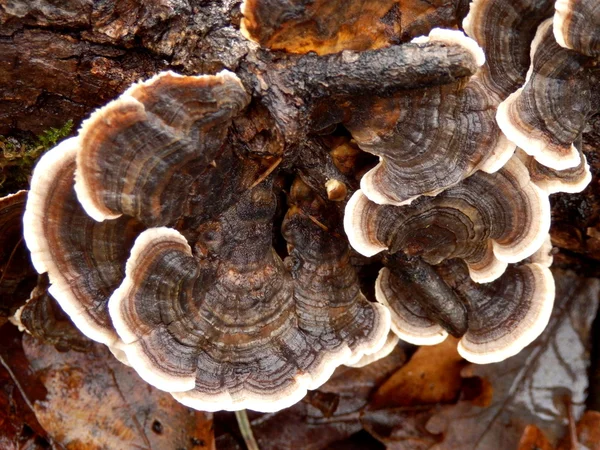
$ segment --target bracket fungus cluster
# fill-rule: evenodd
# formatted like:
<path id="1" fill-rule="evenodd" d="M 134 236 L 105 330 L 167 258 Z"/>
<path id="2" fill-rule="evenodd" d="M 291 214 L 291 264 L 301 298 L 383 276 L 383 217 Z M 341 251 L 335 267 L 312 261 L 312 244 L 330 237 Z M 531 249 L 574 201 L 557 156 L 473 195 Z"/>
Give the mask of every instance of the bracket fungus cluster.
<path id="1" fill-rule="evenodd" d="M 366 355 L 377 351 L 384 345 L 389 328 L 389 311 L 380 304 L 368 302 L 360 292 L 357 275 L 350 264 L 348 243 L 342 238 L 337 208 L 318 207 L 300 187 L 290 192 L 291 207 L 284 221 L 284 236 L 290 248 L 290 263 L 286 265 L 274 250 L 271 237 L 276 204 L 271 177 L 260 174 L 261 167 L 232 150 L 228 135 L 232 120 L 250 101 L 237 77 L 226 71 L 215 76 L 181 77 L 167 72 L 131 88 L 122 97 L 96 112 L 83 126 L 78 136 L 65 141 L 43 157 L 36 168 L 24 218 L 25 236 L 37 271 L 49 273 L 52 294 L 86 336 L 108 345 L 118 358 L 134 367 L 144 380 L 173 394 L 183 404 L 206 410 L 251 408 L 263 411 L 276 410 L 295 403 L 309 390 L 322 384 L 339 364 L 356 362 Z"/>
<path id="2" fill-rule="evenodd" d="M 548 321 L 554 297 L 549 238 L 551 192 L 583 190 L 590 178 L 583 154 L 573 146 L 599 99 L 591 86 L 597 82 L 598 8 L 593 0 L 557 1 L 542 1 L 474 0 L 459 32 L 466 2 L 399 2 L 391 0 L 337 2 L 288 0 L 246 0 L 242 5 L 241 33 L 258 44 L 235 73 L 225 70 L 215 75 L 181 76 L 168 71 L 137 84 L 86 120 L 78 133 L 43 156 L 34 171 L 24 219 L 24 234 L 36 271 L 50 275 L 50 292 L 85 335 L 110 347 L 117 358 L 133 367 L 143 379 L 196 409 L 273 411 L 289 406 L 326 381 L 338 365 L 364 365 L 390 351 L 399 338 L 420 345 L 441 342 L 449 333 L 460 338 L 459 350 L 466 359 L 479 363 L 498 361 L 515 354 L 539 335 Z M 361 280 L 354 264 L 354 251 L 367 257 L 382 253 L 378 280 Z M 367 300 L 360 287 L 366 282 L 375 287 L 375 298 Z M 362 151 L 378 156 L 379 164 L 360 158 Z"/>

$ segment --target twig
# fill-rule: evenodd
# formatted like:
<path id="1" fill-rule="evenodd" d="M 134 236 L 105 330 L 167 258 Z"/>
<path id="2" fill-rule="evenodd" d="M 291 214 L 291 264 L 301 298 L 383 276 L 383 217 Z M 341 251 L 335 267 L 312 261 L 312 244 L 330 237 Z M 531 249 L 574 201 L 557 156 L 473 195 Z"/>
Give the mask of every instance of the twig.
<path id="1" fill-rule="evenodd" d="M 248 450 L 260 450 L 258 445 L 254 437 L 249 420 L 247 414 L 246 409 L 239 411 L 235 411 L 235 415 L 238 423 L 239 428 Z"/>
<path id="2" fill-rule="evenodd" d="M 569 448 L 574 450 L 579 448 L 576 426 L 573 408 L 572 400 L 569 395 L 565 400 L 567 411 L 568 420 L 568 424 L 569 442 L 570 446 Z"/>

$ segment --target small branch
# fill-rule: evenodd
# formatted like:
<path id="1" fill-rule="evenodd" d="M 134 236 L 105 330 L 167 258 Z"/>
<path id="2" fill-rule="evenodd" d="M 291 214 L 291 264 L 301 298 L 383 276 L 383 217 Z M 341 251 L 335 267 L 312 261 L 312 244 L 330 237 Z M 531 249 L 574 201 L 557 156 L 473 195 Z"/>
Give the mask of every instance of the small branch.
<path id="1" fill-rule="evenodd" d="M 235 415 L 238 423 L 239 428 L 248 450 L 260 450 L 258 445 L 254 437 L 249 420 L 247 415 L 247 411 L 245 409 L 240 411 L 235 411 Z"/>
<path id="2" fill-rule="evenodd" d="M 451 83 L 475 73 L 478 67 L 471 53 L 463 47 L 434 42 L 425 44 L 408 43 L 403 45 L 357 53 L 347 52 L 324 56 L 310 54 L 299 57 L 293 64 L 283 70 L 281 75 L 287 85 L 291 86 L 297 95 L 303 98 L 318 98 L 336 96 L 375 95 L 388 95 L 399 90 L 420 88 L 426 86 L 438 85 Z"/>

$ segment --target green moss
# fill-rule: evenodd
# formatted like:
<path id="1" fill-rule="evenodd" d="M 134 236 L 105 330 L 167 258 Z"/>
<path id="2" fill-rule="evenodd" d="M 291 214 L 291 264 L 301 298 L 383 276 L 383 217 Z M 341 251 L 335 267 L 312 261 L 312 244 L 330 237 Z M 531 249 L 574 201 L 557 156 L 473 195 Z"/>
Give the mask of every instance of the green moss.
<path id="1" fill-rule="evenodd" d="M 33 139 L 19 140 L 12 137 L 7 137 L 0 135 L 0 197 L 15 192 L 21 189 L 27 189 L 29 184 L 29 179 L 33 167 L 38 159 L 48 150 L 53 147 L 61 140 L 66 137 L 71 133 L 73 126 L 73 120 L 68 120 L 61 128 L 51 128 L 45 131 Z"/>

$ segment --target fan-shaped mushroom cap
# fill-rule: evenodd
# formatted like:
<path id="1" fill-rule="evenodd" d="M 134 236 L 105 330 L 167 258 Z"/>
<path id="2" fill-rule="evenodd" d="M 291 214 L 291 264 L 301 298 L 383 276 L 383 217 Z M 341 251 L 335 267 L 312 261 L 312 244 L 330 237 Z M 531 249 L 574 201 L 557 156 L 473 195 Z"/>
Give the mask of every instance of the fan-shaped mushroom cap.
<path id="1" fill-rule="evenodd" d="M 358 361 L 363 355 L 373 353 L 384 344 L 386 334 L 389 329 L 389 314 L 382 305 L 368 302 L 360 290 L 358 277 L 350 261 L 350 248 L 344 237 L 337 206 L 326 202 L 300 179 L 296 179 L 292 186 L 290 194 L 290 207 L 282 225 L 282 233 L 288 244 L 291 273 L 294 280 L 294 296 L 299 327 L 327 351 L 335 351 L 341 346 L 348 346 L 353 353 L 347 364 Z"/>
<path id="2" fill-rule="evenodd" d="M 353 363 L 346 363 L 345 365 L 349 367 L 358 368 L 366 366 L 374 362 L 384 358 L 388 356 L 395 348 L 398 344 L 399 338 L 394 332 L 390 331 L 383 347 L 378 351 L 374 353 L 365 355 L 357 361 Z"/>
<path id="3" fill-rule="evenodd" d="M 573 168 L 558 171 L 547 167 L 536 161 L 534 157 L 528 155 L 519 148 L 516 154 L 521 160 L 528 170 L 532 181 L 539 187 L 549 194 L 558 192 L 575 193 L 581 192 L 592 181 L 592 176 L 589 165 L 585 156 L 581 150 L 579 151 L 581 160 L 579 165 Z"/>
<path id="4" fill-rule="evenodd" d="M 555 13 L 553 21 L 553 32 L 557 43 L 563 47 L 571 49 L 583 54 L 594 57 L 600 57 L 600 4 L 595 0 L 557 0 L 555 4 Z"/>
<path id="5" fill-rule="evenodd" d="M 515 145 L 503 137 L 495 122 L 495 105 L 477 83 L 458 82 L 454 84 L 404 92 L 391 98 L 367 99 L 357 105 L 352 118 L 345 125 L 362 150 L 379 156 L 381 162 L 361 179 L 361 188 L 369 199 L 379 204 L 406 205 L 422 194 L 432 196 L 464 179 L 480 167 L 489 172 L 497 171 L 514 152 Z"/>
<path id="6" fill-rule="evenodd" d="M 466 306 L 466 329 L 458 347 L 460 354 L 469 361 L 482 364 L 500 361 L 514 355 L 531 342 L 543 331 L 551 314 L 554 297 L 554 281 L 548 266 L 551 259 L 546 254 L 535 258 L 538 262 L 531 261 L 518 265 L 511 265 L 502 277 L 489 284 L 479 284 L 471 281 L 465 266 L 461 261 L 450 260 L 435 268 L 429 267 L 432 284 L 419 284 L 418 301 L 414 296 L 414 284 L 406 284 L 411 277 L 406 272 L 409 266 L 394 264 L 382 269 L 378 278 L 376 295 L 378 300 L 388 305 L 392 314 L 392 329 L 402 339 L 418 345 L 430 345 L 443 341 L 448 334 L 439 321 L 439 317 L 427 310 L 427 304 L 437 304 L 441 285 L 449 292 L 457 314 L 461 315 Z M 549 252 L 545 244 L 541 252 Z"/>
<path id="7" fill-rule="evenodd" d="M 320 55 L 338 52 L 344 50 L 361 51 L 380 48 L 409 39 L 424 33 L 434 27 L 452 27 L 457 25 L 459 2 L 413 0 L 400 2 L 396 0 L 374 0 L 367 2 L 360 0 L 348 0 L 344 2 L 334 2 L 326 0 L 316 0 L 309 3 L 297 0 L 246 0 L 242 3 L 241 10 L 244 17 L 241 22 L 241 32 L 247 38 L 258 43 L 263 47 L 295 53 L 315 52 Z"/>
<path id="8" fill-rule="evenodd" d="M 548 196 L 530 181 L 527 170 L 517 158 L 513 157 L 504 168 L 494 174 L 478 172 L 434 198 L 421 198 L 411 206 L 378 205 L 369 201 L 359 189 L 347 203 L 344 225 L 346 233 L 352 246 L 361 254 L 369 257 L 387 248 L 392 253 L 403 251 L 411 255 L 420 255 L 428 263 L 437 264 L 449 258 L 460 258 L 466 260 L 472 279 L 481 282 L 488 282 L 500 276 L 506 267 L 506 263 L 517 262 L 531 255 L 542 245 L 550 227 L 550 210 Z"/>
<path id="9" fill-rule="evenodd" d="M 288 235 L 297 262 L 289 274 L 271 246 L 271 223 L 276 203 L 269 186 L 263 183 L 250 190 L 216 222 L 208 224 L 195 248 L 209 249 L 196 254 L 177 231 L 166 228 L 151 228 L 138 237 L 128 260 L 125 280 L 110 299 L 110 312 L 116 329 L 125 343 L 124 349 L 131 364 L 146 381 L 173 394 L 180 402 L 195 408 L 209 410 L 249 408 L 264 411 L 274 411 L 295 403 L 310 389 L 316 388 L 327 379 L 338 365 L 360 359 L 365 354 L 378 351 L 384 343 L 389 329 L 389 315 L 383 306 L 367 302 L 358 289 L 358 282 L 349 262 L 339 261 L 339 244 L 318 235 L 321 228 L 311 220 L 296 225 L 315 240 L 298 242 L 292 229 Z M 331 282 L 339 276 L 340 283 Z"/>
<path id="10" fill-rule="evenodd" d="M 533 262 L 517 265 L 511 265 L 500 279 L 488 284 L 476 284 L 471 282 L 463 268 L 463 278 L 459 276 L 460 269 L 454 267 L 446 277 L 456 280 L 452 286 L 466 302 L 469 313 L 469 330 L 458 344 L 458 351 L 464 358 L 472 362 L 483 364 L 501 361 L 516 354 L 538 337 L 545 328 L 551 315 L 555 294 L 554 280 L 547 263 L 552 259 L 544 255 L 539 257 L 540 263 Z M 542 250 L 548 251 L 545 245 Z"/>
<path id="11" fill-rule="evenodd" d="M 79 138 L 71 138 L 64 141 L 42 157 L 36 166 L 32 179 L 23 220 L 25 241 L 31 253 L 31 259 L 36 270 L 40 273 L 48 273 L 51 285 L 49 290 L 76 325 L 86 336 L 110 346 L 117 345 L 118 338 L 112 327 L 106 308 L 109 296 L 123 280 L 125 262 L 135 236 L 144 228 L 134 219 L 127 217 L 101 223 L 96 222 L 87 215 L 77 200 L 73 186 L 76 154 L 80 147 Z"/>
<path id="12" fill-rule="evenodd" d="M 494 95 L 498 103 L 504 99 L 510 94 L 523 85 L 529 64 L 529 46 L 540 23 L 552 14 L 553 0 L 517 0 L 513 1 L 497 0 L 475 0 L 470 3 L 469 12 L 463 22 L 464 31 L 479 44 L 488 56 L 486 63 L 480 70 L 477 76 L 485 91 Z"/>
<path id="13" fill-rule="evenodd" d="M 392 320 L 392 330 L 402 339 L 416 345 L 434 345 L 444 340 L 449 332 L 458 337 L 462 336 L 467 330 L 467 311 L 462 302 L 446 284 L 437 276 L 432 267 L 425 263 L 419 258 L 406 258 L 401 255 L 394 255 L 385 260 L 386 267 L 382 268 L 376 281 L 376 299 L 390 309 Z"/>
<path id="14" fill-rule="evenodd" d="M 435 195 L 442 190 L 459 182 L 479 168 L 491 172 L 498 170 L 514 152 L 514 145 L 503 137 L 495 121 L 496 98 L 491 96 L 473 78 L 469 81 L 465 79 L 449 84 L 399 92 L 393 96 L 383 97 L 364 96 L 350 100 L 342 107 L 347 117 L 344 124 L 362 150 L 379 156 L 381 162 L 361 179 L 361 187 L 366 196 L 375 203 L 399 205 L 407 204 L 420 195 Z M 484 54 L 474 41 L 458 31 L 433 29 L 428 36 L 414 39 L 413 43 L 440 42 L 466 49 L 479 66 L 485 62 Z"/>
<path id="15" fill-rule="evenodd" d="M 149 80 L 133 85 L 120 97 L 94 113 L 83 125 L 79 137 L 82 146 L 77 155 L 76 189 L 78 198 L 89 216 L 99 221 L 115 218 L 125 214 L 135 217 L 148 226 L 172 224 L 185 211 L 199 205 L 190 205 L 186 196 L 180 193 L 201 190 L 197 186 L 203 186 L 203 173 L 222 148 L 232 118 L 248 104 L 249 98 L 237 76 L 226 70 L 214 76 L 181 76 L 171 72 L 163 72 Z"/>
<path id="16" fill-rule="evenodd" d="M 498 124 L 507 137 L 542 164 L 556 170 L 562 170 L 576 167 L 581 161 L 579 153 L 573 144 L 574 140 L 580 135 L 586 122 L 594 107 L 592 99 L 594 87 L 586 66 L 590 62 L 590 58 L 557 45 L 552 32 L 552 20 L 548 19 L 540 26 L 531 47 L 531 66 L 526 79 L 526 84 L 508 97 L 498 108 L 497 115 Z"/>

